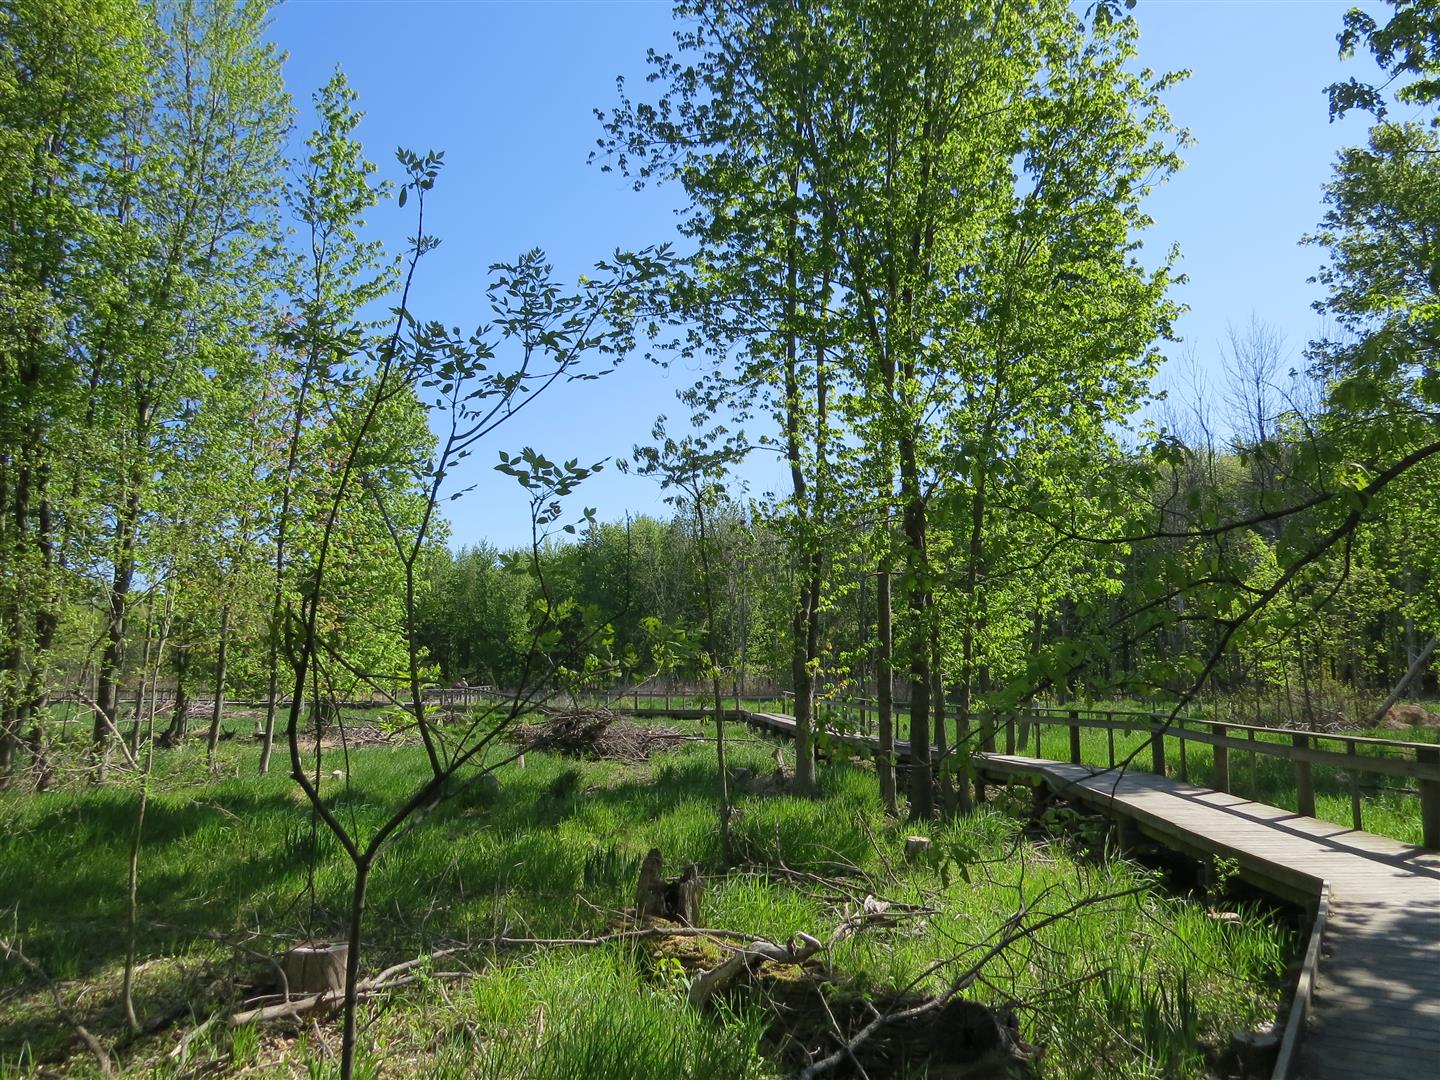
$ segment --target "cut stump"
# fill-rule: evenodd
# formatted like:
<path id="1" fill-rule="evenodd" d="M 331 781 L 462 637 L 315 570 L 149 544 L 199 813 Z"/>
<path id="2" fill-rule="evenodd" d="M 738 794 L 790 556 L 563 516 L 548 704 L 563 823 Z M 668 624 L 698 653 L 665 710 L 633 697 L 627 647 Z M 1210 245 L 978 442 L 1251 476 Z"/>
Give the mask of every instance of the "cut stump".
<path id="1" fill-rule="evenodd" d="M 664 876 L 663 857 L 659 849 L 653 847 L 642 862 L 638 877 L 635 910 L 636 919 L 665 918 L 691 926 L 700 925 L 700 903 L 703 885 L 696 866 L 690 863 L 678 878 L 667 880 Z"/>
<path id="2" fill-rule="evenodd" d="M 908 836 L 905 841 L 905 857 L 907 862 L 913 863 L 926 857 L 931 847 L 931 838 L 923 836 Z"/>
<path id="3" fill-rule="evenodd" d="M 309 943 L 296 946 L 285 953 L 282 963 L 290 996 L 344 991 L 348 955 L 348 943 Z"/>

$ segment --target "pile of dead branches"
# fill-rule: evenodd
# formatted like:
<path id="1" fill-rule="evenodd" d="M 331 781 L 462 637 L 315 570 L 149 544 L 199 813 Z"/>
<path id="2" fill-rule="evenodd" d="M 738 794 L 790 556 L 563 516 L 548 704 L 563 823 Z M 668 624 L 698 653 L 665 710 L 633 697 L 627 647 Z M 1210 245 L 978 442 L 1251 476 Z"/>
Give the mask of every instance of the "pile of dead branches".
<path id="1" fill-rule="evenodd" d="M 551 714 L 541 724 L 516 726 L 513 737 L 518 745 L 535 750 L 553 750 L 575 757 L 640 763 L 659 751 L 698 738 L 665 726 L 642 726 L 624 718 L 620 714 L 605 708 L 577 708 Z"/>

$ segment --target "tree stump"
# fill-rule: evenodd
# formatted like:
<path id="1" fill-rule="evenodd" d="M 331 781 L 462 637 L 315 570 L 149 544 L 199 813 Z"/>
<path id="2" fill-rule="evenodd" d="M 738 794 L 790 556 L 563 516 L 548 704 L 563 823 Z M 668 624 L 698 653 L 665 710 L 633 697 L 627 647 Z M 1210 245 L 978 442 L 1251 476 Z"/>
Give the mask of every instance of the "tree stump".
<path id="1" fill-rule="evenodd" d="M 700 925 L 700 901 L 703 890 L 703 883 L 694 864 L 690 864 L 678 878 L 667 880 L 664 876 L 663 857 L 658 848 L 652 848 L 643 861 L 639 872 L 635 906 L 636 919 L 665 918 L 691 926 Z"/>
<path id="2" fill-rule="evenodd" d="M 924 836 L 908 836 L 905 841 L 905 857 L 907 862 L 914 863 L 926 857 L 931 849 L 931 839 Z"/>
<path id="3" fill-rule="evenodd" d="M 338 993 L 344 991 L 346 969 L 348 958 L 348 943 L 307 943 L 288 950 L 284 955 L 282 966 L 291 996 L 320 993 L 331 991 Z"/>
<path id="4" fill-rule="evenodd" d="M 1278 1028 L 1272 1025 L 1257 1031 L 1238 1029 L 1231 1032 L 1230 1047 L 1241 1076 L 1248 1078 L 1268 1077 L 1273 1069 L 1278 1055 L 1281 1041 Z"/>

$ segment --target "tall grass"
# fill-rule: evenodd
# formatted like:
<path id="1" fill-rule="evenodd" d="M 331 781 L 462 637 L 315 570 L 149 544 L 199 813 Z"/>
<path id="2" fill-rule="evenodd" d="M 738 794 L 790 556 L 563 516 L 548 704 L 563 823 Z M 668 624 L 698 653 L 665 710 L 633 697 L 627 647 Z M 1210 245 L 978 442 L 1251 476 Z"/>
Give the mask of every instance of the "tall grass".
<path id="1" fill-rule="evenodd" d="M 1045 1076 L 1200 1076 L 1202 1046 L 1274 1014 L 1292 935 L 1255 911 L 1236 924 L 1211 920 L 1199 904 L 1170 897 L 1134 863 L 1095 860 L 1063 841 L 1026 840 L 1021 822 L 989 807 L 959 820 L 916 827 L 884 819 L 869 769 L 836 764 L 823 769 L 820 800 L 750 794 L 739 797 L 734 837 L 743 865 L 722 868 L 714 811 L 717 786 L 709 747 L 694 742 L 637 767 L 529 753 L 526 768 L 501 768 L 498 791 L 476 785 L 445 805 L 383 858 L 370 884 L 374 964 L 413 956 L 440 943 L 468 943 L 479 972 L 469 983 L 429 982 L 365 1010 L 364 1068 L 390 1075 L 521 1077 L 754 1077 L 776 1072 L 761 1034 L 777 1019 L 761 998 L 702 1015 L 685 1004 L 680 961 L 634 944 L 534 952 L 492 949 L 492 936 L 567 937 L 600 933 L 633 898 L 636 868 L 650 846 L 660 847 L 672 872 L 694 861 L 706 876 L 705 922 L 780 940 L 799 930 L 827 938 L 850 902 L 822 881 L 865 875 L 890 900 L 931 906 L 933 913 L 845 939 L 830 950 L 830 982 L 849 989 L 939 991 L 949 976 L 934 964 L 994 935 L 1021 904 L 1056 910 L 1078 897 L 1144 886 L 1140 894 L 1091 908 L 1015 945 L 969 993 L 983 1001 L 1017 1006 L 1026 1039 L 1046 1046 Z M 217 937 L 266 953 L 302 937 L 338 935 L 348 900 L 349 866 L 284 777 L 240 777 L 249 762 L 231 742 L 228 780 L 201 783 L 204 763 L 185 749 L 166 759 L 160 791 L 152 795 L 141 862 L 138 1006 L 146 1017 L 172 1006 L 184 973 L 232 971 L 238 954 Z M 0 909 L 10 911 L 28 952 L 58 981 L 91 988 L 78 1007 L 87 1021 L 113 1033 L 113 986 L 124 951 L 126 857 L 137 792 L 121 786 L 0 798 Z M 377 824 L 428 768 L 417 749 L 365 748 L 351 753 L 349 780 L 324 782 L 331 807 L 361 832 Z M 41 994 L 12 968 L 0 968 L 0 1067 L 20 1074 L 73 1052 Z M 324 1030 L 277 1043 L 273 1035 L 217 1035 L 205 1051 L 220 1072 L 324 1075 Z M 169 1071 L 164 1044 L 122 1053 L 130 1076 Z M 733 764 L 768 771 L 774 744 L 738 737 Z M 902 855 L 906 835 L 918 830 L 932 836 L 935 859 L 910 866 Z M 715 949 L 685 963 L 719 962 Z"/>

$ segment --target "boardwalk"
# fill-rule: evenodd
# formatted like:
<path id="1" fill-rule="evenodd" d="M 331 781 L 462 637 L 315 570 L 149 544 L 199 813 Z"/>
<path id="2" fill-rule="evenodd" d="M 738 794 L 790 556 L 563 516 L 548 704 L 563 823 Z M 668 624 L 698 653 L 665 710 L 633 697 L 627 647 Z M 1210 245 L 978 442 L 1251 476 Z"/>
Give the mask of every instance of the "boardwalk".
<path id="1" fill-rule="evenodd" d="M 1034 758 L 987 754 L 976 756 L 980 771 L 989 778 L 1045 782 L 1062 794 L 1100 807 L 1168 846 L 1197 856 L 1218 855 L 1237 860 L 1243 875 L 1296 902 L 1315 906 L 1328 896 L 1328 911 L 1315 974 L 1312 1005 L 1293 1076 L 1316 1080 L 1440 1080 L 1440 855 L 1267 805 L 1139 771 L 1116 772 Z M 793 735 L 794 719 L 777 714 L 748 713 L 747 723 L 783 735 Z M 874 740 L 859 736 L 842 736 L 858 749 L 873 749 Z M 908 744 L 895 747 L 899 757 L 908 756 Z"/>
<path id="2" fill-rule="evenodd" d="M 1236 858 L 1247 875 L 1294 899 L 1317 899 L 1328 882 L 1329 910 L 1316 977 L 1312 1017 L 1303 1038 L 1298 1075 L 1308 1079 L 1400 1080 L 1440 1078 L 1440 855 L 1252 801 L 1140 772 L 1098 773 L 1087 767 L 1030 758 L 982 755 L 981 770 L 998 777 L 1040 777 L 1063 792 L 1134 820 L 1146 833 L 1174 847 Z"/>

